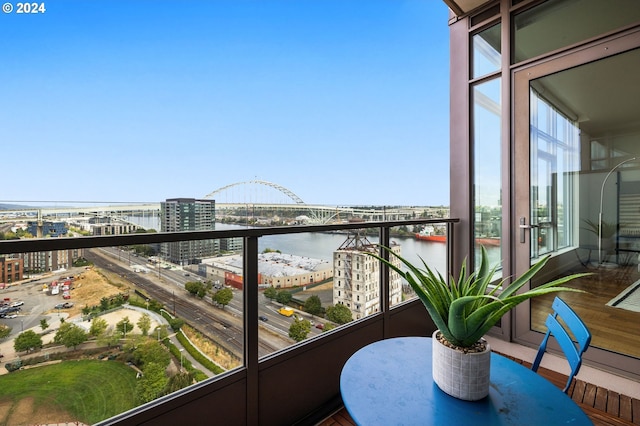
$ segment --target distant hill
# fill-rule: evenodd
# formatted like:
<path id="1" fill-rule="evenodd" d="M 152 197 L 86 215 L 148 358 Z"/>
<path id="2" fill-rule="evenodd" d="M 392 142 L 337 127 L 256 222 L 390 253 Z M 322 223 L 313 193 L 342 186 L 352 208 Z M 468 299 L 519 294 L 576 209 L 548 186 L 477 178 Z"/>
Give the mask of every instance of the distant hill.
<path id="1" fill-rule="evenodd" d="M 12 210 L 28 208 L 28 206 L 11 204 L 4 204 L 0 203 L 0 210 Z"/>

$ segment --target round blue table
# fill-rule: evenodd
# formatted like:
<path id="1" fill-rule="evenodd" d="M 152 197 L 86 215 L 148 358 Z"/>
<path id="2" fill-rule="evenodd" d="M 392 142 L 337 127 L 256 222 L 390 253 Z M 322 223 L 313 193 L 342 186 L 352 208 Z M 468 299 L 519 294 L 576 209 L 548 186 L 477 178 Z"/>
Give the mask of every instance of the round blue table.
<path id="1" fill-rule="evenodd" d="M 446 394 L 439 389 L 432 379 L 432 338 L 420 337 L 402 337 L 379 341 L 364 347 L 352 355 L 343 367 L 340 379 L 341 394 L 346 409 L 358 425 L 467 425 L 471 426 L 490 425 L 593 425 L 591 421 L 576 403 L 548 380 L 517 363 L 497 354 L 492 354 L 490 393 L 485 399 L 472 402 L 460 400 Z"/>

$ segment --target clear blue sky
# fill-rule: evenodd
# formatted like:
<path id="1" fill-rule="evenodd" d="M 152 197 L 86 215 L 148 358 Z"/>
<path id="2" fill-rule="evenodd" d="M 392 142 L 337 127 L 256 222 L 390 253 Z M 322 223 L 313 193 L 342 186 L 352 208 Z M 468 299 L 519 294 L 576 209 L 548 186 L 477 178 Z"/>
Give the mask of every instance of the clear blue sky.
<path id="1" fill-rule="evenodd" d="M 449 94 L 448 9 L 441 0 L 239 0 L 157 1 L 47 0 L 45 14 L 25 15 L 0 13 L 0 143 L 2 147 L 0 200 L 160 201 L 172 197 L 202 197 L 225 185 L 258 179 L 282 185 L 310 204 L 347 205 L 432 205 L 449 203 Z"/>

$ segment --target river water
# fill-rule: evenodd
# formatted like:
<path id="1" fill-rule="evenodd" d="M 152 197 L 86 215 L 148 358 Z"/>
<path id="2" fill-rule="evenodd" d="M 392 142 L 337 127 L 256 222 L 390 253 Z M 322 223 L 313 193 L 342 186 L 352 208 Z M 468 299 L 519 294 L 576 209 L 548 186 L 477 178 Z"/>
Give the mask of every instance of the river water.
<path id="1" fill-rule="evenodd" d="M 333 254 L 348 238 L 348 234 L 336 233 L 302 233 L 298 234 L 274 235 L 261 237 L 258 244 L 260 253 L 267 249 L 278 250 L 283 253 L 330 261 L 333 259 Z M 421 264 L 421 258 L 425 260 L 428 266 L 444 275 L 446 271 L 446 243 L 432 242 L 403 237 L 393 237 L 390 239 L 402 247 L 401 255 L 413 263 Z M 493 265 L 500 260 L 500 249 L 495 247 L 487 247 L 488 253 Z M 246 229 L 247 226 L 216 223 L 216 230 L 241 229 Z M 378 243 L 378 237 L 367 237 L 371 243 Z"/>
<path id="2" fill-rule="evenodd" d="M 348 238 L 348 234 L 336 233 L 302 233 L 298 234 L 276 235 L 261 237 L 258 243 L 260 253 L 268 248 L 281 251 L 283 253 L 330 261 L 333 259 L 333 254 Z M 424 259 L 428 266 L 444 275 L 446 274 L 446 244 L 441 242 L 431 242 L 408 237 L 392 237 L 391 241 L 401 245 L 401 255 L 412 263 L 421 265 L 421 259 Z M 496 247 L 486 247 L 492 267 L 498 262 L 500 257 L 500 249 Z M 216 224 L 216 230 L 237 229 L 246 229 L 246 227 L 236 225 Z M 378 237 L 367 237 L 370 243 L 378 243 Z"/>

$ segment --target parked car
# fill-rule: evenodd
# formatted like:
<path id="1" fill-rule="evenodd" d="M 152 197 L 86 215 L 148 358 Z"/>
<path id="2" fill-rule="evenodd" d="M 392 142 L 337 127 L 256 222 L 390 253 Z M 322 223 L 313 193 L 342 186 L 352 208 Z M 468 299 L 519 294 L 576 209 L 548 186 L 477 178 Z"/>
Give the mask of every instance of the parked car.
<path id="1" fill-rule="evenodd" d="M 316 328 L 320 330 L 323 330 L 324 329 L 324 325 L 323 323 L 319 323 L 315 325 L 315 329 Z"/>
<path id="2" fill-rule="evenodd" d="M 8 314 L 10 315 L 6 315 L 5 318 L 8 319 L 13 319 L 17 317 L 17 315 L 15 314 Z"/>

